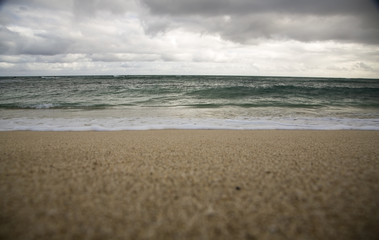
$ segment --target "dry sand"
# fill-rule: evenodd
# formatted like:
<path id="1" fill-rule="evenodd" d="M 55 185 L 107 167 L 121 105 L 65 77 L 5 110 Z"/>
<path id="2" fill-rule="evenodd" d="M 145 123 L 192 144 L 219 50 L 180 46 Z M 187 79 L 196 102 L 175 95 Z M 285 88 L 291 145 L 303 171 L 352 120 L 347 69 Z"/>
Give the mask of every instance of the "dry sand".
<path id="1" fill-rule="evenodd" d="M 0 132 L 0 239 L 379 239 L 379 131 L 237 131 L 164 130 L 160 131 L 82 132 Z"/>

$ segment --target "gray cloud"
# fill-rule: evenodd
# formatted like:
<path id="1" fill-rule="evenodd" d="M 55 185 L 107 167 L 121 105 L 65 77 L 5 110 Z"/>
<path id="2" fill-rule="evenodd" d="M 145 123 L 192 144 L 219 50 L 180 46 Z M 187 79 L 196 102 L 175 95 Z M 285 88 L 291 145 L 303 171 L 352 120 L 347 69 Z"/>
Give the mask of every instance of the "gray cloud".
<path id="1" fill-rule="evenodd" d="M 243 43 L 253 42 L 257 39 L 292 39 L 302 41 L 320 41 L 331 40 L 349 42 L 357 42 L 375 44 L 379 44 L 379 13 L 373 0 L 268 0 L 263 1 L 253 0 L 193 0 L 189 1 L 183 0 L 140 0 L 157 19 L 148 21 L 146 29 L 151 32 L 157 32 L 172 28 L 196 28 L 202 31 L 219 34 L 226 39 Z"/>
<path id="2" fill-rule="evenodd" d="M 193 0 L 67 0 L 0 0 L 0 74 L 18 73 L 23 74 L 60 74 L 125 73 L 125 69 L 141 74 L 146 73 L 190 73 L 240 74 L 297 75 L 306 74 L 315 75 L 330 74 L 337 76 L 352 72 L 357 76 L 378 76 L 379 62 L 379 12 L 374 3 L 379 1 L 361 0 Z"/>
<path id="3" fill-rule="evenodd" d="M 110 0 L 106 1 L 98 0 L 73 0 L 72 7 L 75 14 L 80 17 L 83 16 L 91 17 L 94 13 L 95 14 L 100 11 L 108 11 L 114 14 L 122 14 L 129 11 L 134 11 L 136 8 L 136 2 L 132 0 Z"/>
<path id="4" fill-rule="evenodd" d="M 114 28 L 112 20 L 112 14 L 120 14 L 132 9 L 134 2 L 130 1 L 112 0 L 108 1 L 88 0 L 57 1 L 41 0 L 9 0 L 2 3 L 0 15 L 0 54 L 42 55 L 54 55 L 68 53 L 116 52 L 127 48 L 129 40 L 108 30 Z M 128 32 L 128 23 L 124 22 L 125 30 L 120 27 L 119 32 Z M 108 14 L 105 18 L 97 15 L 104 12 Z M 108 21 L 110 26 L 104 25 Z M 124 23 L 120 23 L 118 28 Z"/>
<path id="5" fill-rule="evenodd" d="M 295 14 L 315 14 L 319 15 L 352 14 L 369 11 L 375 2 L 368 0 L 321 0 L 317 1 L 311 0 L 267 0 L 263 1 L 253 0 L 194 0 L 190 1 L 180 0 L 140 0 L 150 8 L 152 12 L 159 14 L 182 15 L 201 15 L 244 14 L 242 15 L 266 12 L 273 12 Z"/>

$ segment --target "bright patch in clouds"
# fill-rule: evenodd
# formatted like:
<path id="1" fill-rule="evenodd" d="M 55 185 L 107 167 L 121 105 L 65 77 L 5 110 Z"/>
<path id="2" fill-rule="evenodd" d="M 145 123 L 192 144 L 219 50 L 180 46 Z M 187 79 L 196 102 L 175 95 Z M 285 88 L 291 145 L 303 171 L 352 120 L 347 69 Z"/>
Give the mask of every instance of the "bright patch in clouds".
<path id="1" fill-rule="evenodd" d="M 82 74 L 220 74 L 243 75 L 323 76 L 328 77 L 362 77 L 379 78 L 379 14 L 374 1 L 366 0 L 275 1 L 233 0 L 198 0 L 188 1 L 150 0 L 110 1 L 86 0 L 56 1 L 47 0 L 9 0 L 0 2 L 0 75 L 59 75 Z"/>

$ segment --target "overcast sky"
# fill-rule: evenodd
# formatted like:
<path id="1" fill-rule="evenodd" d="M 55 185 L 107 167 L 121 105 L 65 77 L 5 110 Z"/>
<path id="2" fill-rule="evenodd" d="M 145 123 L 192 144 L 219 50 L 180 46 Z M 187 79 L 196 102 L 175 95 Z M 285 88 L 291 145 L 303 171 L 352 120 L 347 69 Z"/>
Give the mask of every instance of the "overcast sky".
<path id="1" fill-rule="evenodd" d="M 0 75 L 62 75 L 85 74 L 195 74 L 259 75 L 280 76 L 360 77 L 379 78 L 379 0 L 63 0 L 0 0 Z"/>

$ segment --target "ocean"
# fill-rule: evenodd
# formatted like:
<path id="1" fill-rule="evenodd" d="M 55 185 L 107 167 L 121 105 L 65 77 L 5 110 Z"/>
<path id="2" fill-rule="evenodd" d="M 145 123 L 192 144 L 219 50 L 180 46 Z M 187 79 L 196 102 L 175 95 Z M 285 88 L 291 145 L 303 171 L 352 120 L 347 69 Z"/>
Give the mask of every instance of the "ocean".
<path id="1" fill-rule="evenodd" d="M 98 131 L 164 129 L 304 129 L 327 130 L 344 129 L 379 130 L 379 79 L 348 79 L 326 78 L 231 76 L 70 76 L 48 77 L 0 77 L 0 131 L 21 130 L 50 131 L 76 131 L 93 130 Z"/>

